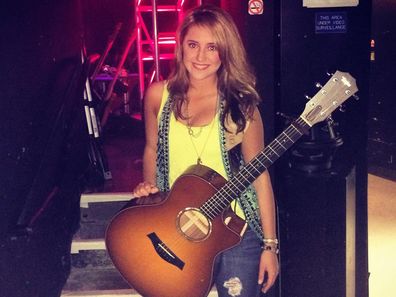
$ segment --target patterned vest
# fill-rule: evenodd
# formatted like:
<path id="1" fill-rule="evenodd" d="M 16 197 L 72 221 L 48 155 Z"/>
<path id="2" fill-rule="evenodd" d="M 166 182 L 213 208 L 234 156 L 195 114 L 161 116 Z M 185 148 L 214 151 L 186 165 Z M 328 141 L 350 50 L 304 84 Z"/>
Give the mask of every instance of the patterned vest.
<path id="1" fill-rule="evenodd" d="M 171 113 L 171 99 L 168 98 L 161 112 L 158 131 L 157 156 L 157 166 L 156 181 L 158 188 L 162 191 L 166 192 L 170 190 L 169 183 L 169 173 L 168 169 L 169 155 L 169 125 Z M 236 125 L 230 120 L 226 120 L 227 126 L 227 130 L 220 124 L 220 132 L 222 157 L 228 179 L 244 165 L 244 162 L 241 154 L 240 145 L 244 133 L 236 133 Z M 255 190 L 251 184 L 237 199 L 243 210 L 247 221 L 251 229 L 254 230 L 260 240 L 264 239 L 263 235 Z M 224 111 L 224 105 L 223 100 L 221 100 L 220 109 L 220 117 L 221 119 Z"/>

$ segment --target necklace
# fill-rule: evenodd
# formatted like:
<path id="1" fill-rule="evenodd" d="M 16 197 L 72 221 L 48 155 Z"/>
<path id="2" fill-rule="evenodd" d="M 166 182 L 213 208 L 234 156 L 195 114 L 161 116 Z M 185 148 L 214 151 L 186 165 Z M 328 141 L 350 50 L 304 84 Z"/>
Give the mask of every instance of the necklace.
<path id="1" fill-rule="evenodd" d="M 194 139 L 190 133 L 189 132 L 191 142 L 197 156 L 197 164 L 202 164 L 202 160 L 201 157 L 203 153 L 204 152 L 209 139 L 213 129 L 214 125 L 214 124 L 216 121 L 215 117 L 212 121 L 210 128 L 210 129 L 203 145 L 200 152 L 199 153 L 196 145 Z M 201 129 L 199 133 L 203 132 L 202 131 Z"/>
<path id="2" fill-rule="evenodd" d="M 200 152 L 199 153 L 196 145 L 194 141 L 194 137 L 195 139 L 199 138 L 202 132 L 204 127 L 208 126 L 209 125 L 204 126 L 200 126 L 198 131 L 194 132 L 191 124 L 189 115 L 188 110 L 188 106 L 187 104 L 186 113 L 187 117 L 186 124 L 187 130 L 193 147 L 197 156 L 197 164 L 202 164 L 202 160 L 201 157 L 205 149 L 208 142 L 214 126 L 215 121 L 216 123 L 216 118 L 218 103 L 218 98 L 217 101 L 215 109 L 215 113 L 211 123 L 210 124 L 210 129 L 203 145 Z"/>
<path id="3" fill-rule="evenodd" d="M 189 135 L 195 138 L 198 138 L 201 134 L 204 127 L 205 126 L 200 126 L 198 131 L 196 132 L 195 133 L 190 123 L 188 122 L 190 121 L 187 121 L 187 125 L 188 133 Z"/>

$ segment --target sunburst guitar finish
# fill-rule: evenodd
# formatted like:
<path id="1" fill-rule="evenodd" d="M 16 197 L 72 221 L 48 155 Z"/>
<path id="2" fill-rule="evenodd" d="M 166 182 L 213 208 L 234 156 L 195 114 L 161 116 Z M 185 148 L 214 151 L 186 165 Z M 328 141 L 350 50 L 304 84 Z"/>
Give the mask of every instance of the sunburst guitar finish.
<path id="1" fill-rule="evenodd" d="M 154 205 L 140 205 L 124 209 L 111 221 L 106 233 L 106 243 L 107 249 L 114 264 L 128 283 L 144 297 L 191 297 L 206 296 L 211 289 L 213 264 L 215 257 L 221 252 L 238 244 L 246 226 L 245 222 L 239 218 L 231 211 L 227 210 L 212 220 L 199 208 L 217 192 L 218 188 L 225 184 L 225 180 L 219 175 L 210 169 L 201 165 L 195 165 L 189 171 L 177 180 L 164 201 Z"/>

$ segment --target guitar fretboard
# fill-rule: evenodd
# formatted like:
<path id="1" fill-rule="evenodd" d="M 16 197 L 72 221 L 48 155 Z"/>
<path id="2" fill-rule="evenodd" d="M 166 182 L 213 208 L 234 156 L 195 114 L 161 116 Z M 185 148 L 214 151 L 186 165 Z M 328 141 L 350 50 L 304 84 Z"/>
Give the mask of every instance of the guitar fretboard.
<path id="1" fill-rule="evenodd" d="M 209 218 L 213 220 L 218 215 L 237 197 L 252 183 L 270 166 L 298 140 L 310 127 L 300 116 L 299 118 L 292 123 L 262 151 L 248 163 L 244 165 L 240 171 L 235 175 L 212 197 L 203 204 L 200 208 L 203 213 Z"/>

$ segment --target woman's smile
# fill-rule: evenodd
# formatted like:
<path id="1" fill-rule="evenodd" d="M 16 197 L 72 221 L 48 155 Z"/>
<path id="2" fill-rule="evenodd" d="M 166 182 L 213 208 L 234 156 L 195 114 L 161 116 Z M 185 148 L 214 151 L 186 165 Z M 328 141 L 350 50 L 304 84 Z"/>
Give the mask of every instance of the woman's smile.
<path id="1" fill-rule="evenodd" d="M 193 67 L 199 70 L 205 70 L 209 67 L 211 66 L 209 64 L 193 63 L 192 62 Z"/>

